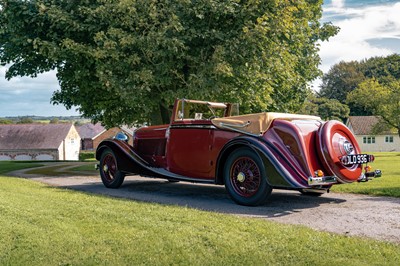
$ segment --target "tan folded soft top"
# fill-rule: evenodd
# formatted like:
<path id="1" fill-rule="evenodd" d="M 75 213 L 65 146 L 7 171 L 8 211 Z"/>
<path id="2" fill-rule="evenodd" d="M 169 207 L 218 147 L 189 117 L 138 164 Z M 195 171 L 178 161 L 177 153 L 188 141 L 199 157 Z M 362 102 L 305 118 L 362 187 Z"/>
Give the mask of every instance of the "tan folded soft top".
<path id="1" fill-rule="evenodd" d="M 318 116 L 304 115 L 283 113 L 267 112 L 252 114 L 219 118 L 215 118 L 211 120 L 214 126 L 218 128 L 231 130 L 254 135 L 262 135 L 267 131 L 271 124 L 274 119 L 279 119 L 291 121 L 294 120 L 316 120 L 320 121 L 322 119 Z"/>

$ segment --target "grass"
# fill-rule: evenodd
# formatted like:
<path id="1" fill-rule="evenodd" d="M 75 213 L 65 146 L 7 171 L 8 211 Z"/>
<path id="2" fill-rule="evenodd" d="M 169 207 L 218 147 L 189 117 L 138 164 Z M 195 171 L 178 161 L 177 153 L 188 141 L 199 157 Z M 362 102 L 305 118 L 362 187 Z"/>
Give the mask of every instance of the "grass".
<path id="1" fill-rule="evenodd" d="M 29 174 L 33 174 L 49 176 L 76 176 L 83 175 L 90 176 L 99 175 L 98 171 L 97 171 L 94 166 L 96 164 L 92 162 L 78 165 L 74 162 L 61 162 L 56 165 L 43 168 L 35 168 L 27 171 L 26 173 Z"/>
<path id="2" fill-rule="evenodd" d="M 400 246 L 395 244 L 354 237 L 343 236 L 329 233 L 319 232 L 300 226 L 283 225 L 259 219 L 252 219 L 195 210 L 187 208 L 147 203 L 141 203 L 129 200 L 117 199 L 50 187 L 43 184 L 23 179 L 0 176 L 0 240 L 0 265 L 152 265 L 317 265 L 397 265 L 400 260 Z"/>
<path id="3" fill-rule="evenodd" d="M 396 152 L 382 152 L 380 153 L 374 153 L 375 157 L 375 161 L 371 165 L 374 169 L 378 169 L 382 170 L 382 177 L 371 180 L 367 182 L 361 183 L 356 183 L 341 185 L 337 185 L 332 187 L 331 191 L 336 192 L 353 193 L 373 195 L 380 196 L 385 196 L 400 197 L 400 153 Z"/>
<path id="4" fill-rule="evenodd" d="M 42 163 L 38 163 L 27 161 L 0 161 L 0 174 L 2 174 L 10 172 L 16 170 L 38 167 L 43 165 Z"/>

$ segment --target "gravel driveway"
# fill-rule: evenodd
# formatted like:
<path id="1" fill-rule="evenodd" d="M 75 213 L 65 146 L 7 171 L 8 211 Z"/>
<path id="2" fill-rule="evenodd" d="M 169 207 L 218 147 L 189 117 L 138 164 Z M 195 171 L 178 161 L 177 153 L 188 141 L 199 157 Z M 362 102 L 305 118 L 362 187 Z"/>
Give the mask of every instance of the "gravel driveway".
<path id="1" fill-rule="evenodd" d="M 108 189 L 103 186 L 99 177 L 87 176 L 68 176 L 56 177 L 29 175 L 22 170 L 9 173 L 13 175 L 39 181 L 54 186 L 105 195 L 142 201 L 185 206 L 198 209 L 242 216 L 254 217 L 282 223 L 303 225 L 318 230 L 353 236 L 359 236 L 388 241 L 400 244 L 400 198 L 380 197 L 348 194 L 330 193 L 317 197 L 302 195 L 297 191 L 274 190 L 267 204 L 257 207 L 246 207 L 237 205 L 229 198 L 223 186 L 196 184 L 185 182 L 171 183 L 162 179 L 145 178 L 137 176 L 128 176 L 120 189 Z"/>

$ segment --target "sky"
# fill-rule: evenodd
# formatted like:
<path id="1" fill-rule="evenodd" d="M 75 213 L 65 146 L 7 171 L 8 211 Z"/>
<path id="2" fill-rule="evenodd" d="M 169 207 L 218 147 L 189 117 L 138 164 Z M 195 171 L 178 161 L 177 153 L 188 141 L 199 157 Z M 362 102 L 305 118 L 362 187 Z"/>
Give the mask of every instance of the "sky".
<path id="1" fill-rule="evenodd" d="M 341 28 L 340 32 L 328 42 L 321 42 L 320 47 L 320 56 L 322 60 L 320 68 L 325 74 L 331 66 L 341 61 L 360 60 L 375 56 L 384 56 L 395 53 L 400 53 L 400 1 L 386 0 L 324 0 L 322 22 L 330 21 Z M 0 67 L 0 117 L 33 115 L 40 116 L 63 116 L 80 115 L 75 109 L 67 110 L 63 105 L 51 105 L 50 99 L 54 91 L 60 88 L 54 71 L 42 74 L 35 78 L 22 77 L 14 78 L 8 81 L 4 78 L 7 67 Z M 320 80 L 316 80 L 311 85 L 314 90 L 318 90 Z"/>

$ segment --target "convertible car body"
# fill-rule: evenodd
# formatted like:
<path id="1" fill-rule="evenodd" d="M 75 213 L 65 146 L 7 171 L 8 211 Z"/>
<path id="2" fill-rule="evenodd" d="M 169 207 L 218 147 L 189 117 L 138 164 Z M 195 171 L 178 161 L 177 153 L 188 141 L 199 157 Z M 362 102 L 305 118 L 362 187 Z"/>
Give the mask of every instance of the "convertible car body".
<path id="1" fill-rule="evenodd" d="M 138 174 L 143 176 L 163 178 L 173 181 L 184 181 L 210 183 L 224 185 L 231 198 L 238 204 L 252 206 L 264 203 L 270 194 L 273 188 L 297 190 L 305 194 L 319 195 L 329 190 L 332 185 L 366 180 L 382 175 L 379 170 L 371 171 L 370 162 L 374 161 L 374 155 L 362 154 L 353 133 L 340 121 L 323 121 L 317 116 L 267 112 L 245 115 L 235 115 L 235 105 L 230 104 L 178 99 L 174 105 L 170 124 L 165 125 L 142 127 L 133 133 L 133 145 L 128 144 L 128 136 L 119 133 L 115 138 L 101 142 L 96 152 L 101 179 L 106 187 L 117 188 L 121 185 L 126 175 Z"/>

